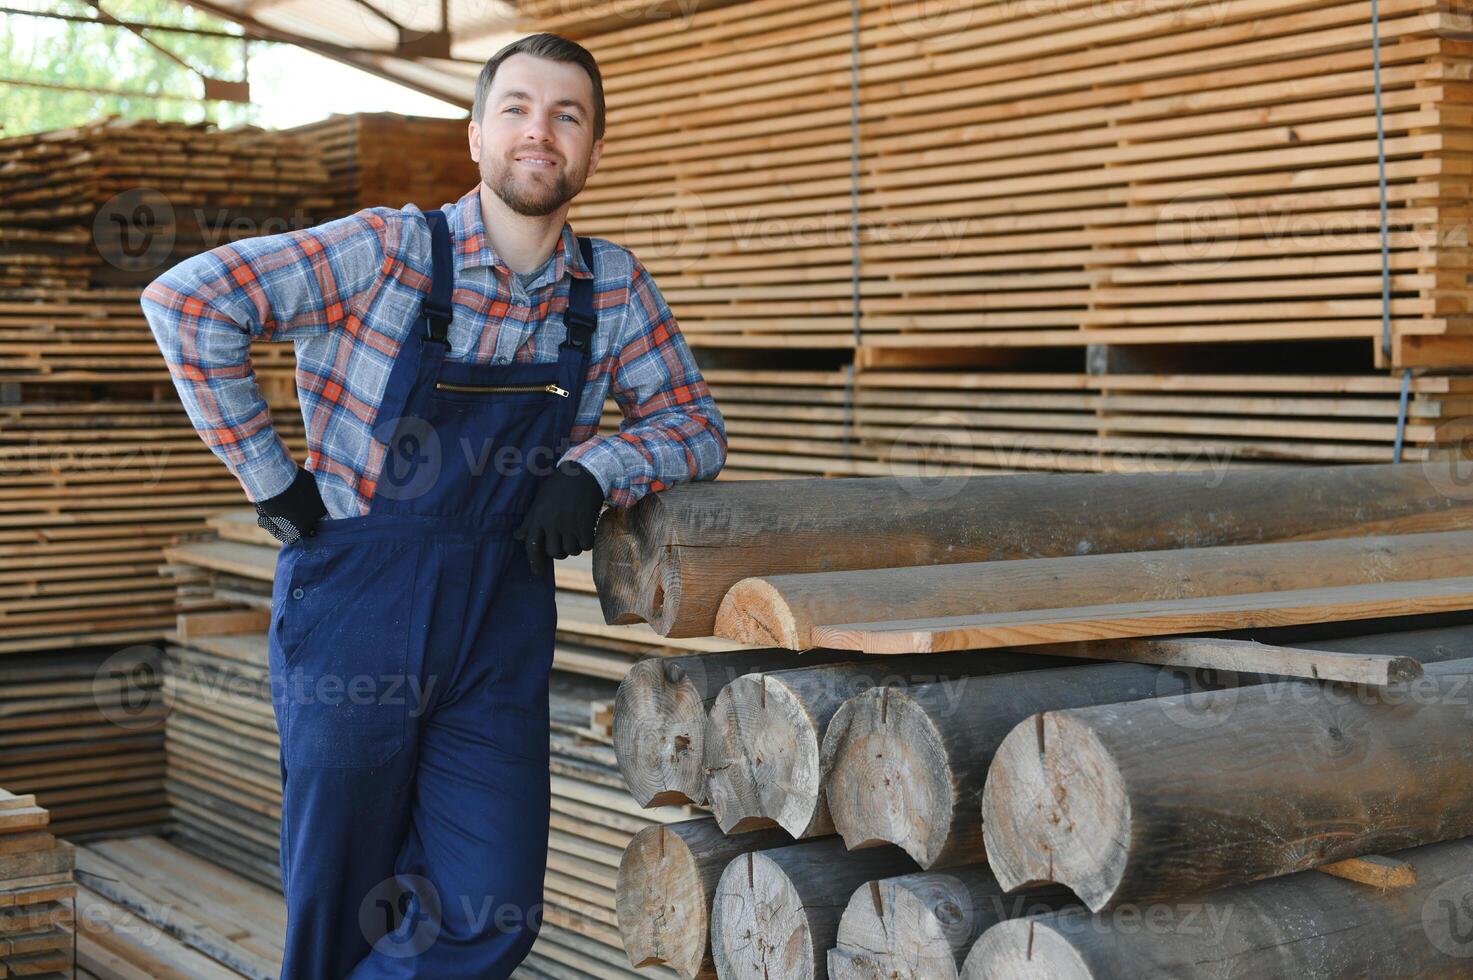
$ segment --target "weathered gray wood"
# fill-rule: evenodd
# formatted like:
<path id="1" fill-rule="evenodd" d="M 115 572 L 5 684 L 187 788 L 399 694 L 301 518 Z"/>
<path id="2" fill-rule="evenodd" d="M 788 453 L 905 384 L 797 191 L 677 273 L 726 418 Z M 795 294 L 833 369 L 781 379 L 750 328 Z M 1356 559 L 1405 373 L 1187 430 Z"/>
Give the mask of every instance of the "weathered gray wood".
<path id="1" fill-rule="evenodd" d="M 1081 658 L 1260 673 L 1383 687 L 1389 684 L 1412 680 L 1422 675 L 1423 668 L 1419 661 L 1406 656 L 1362 653 L 1347 653 L 1279 646 L 1246 640 L 1214 637 L 1185 637 L 1160 639 L 1137 638 L 1029 647 L 1030 653 Z"/>
<path id="2" fill-rule="evenodd" d="M 1036 712 L 1198 692 L 1178 713 L 1185 725 L 1195 721 L 1202 692 L 1227 685 L 1235 689 L 1282 678 L 1226 672 L 1203 673 L 1133 664 L 1079 666 L 1024 676 L 1006 675 L 947 685 L 918 685 L 905 691 L 864 692 L 840 707 L 830 721 L 821 750 L 820 771 L 826 802 L 836 830 L 853 849 L 875 842 L 891 842 L 904 848 L 925 868 L 986 861 L 978 813 L 992 755 L 1013 727 Z M 1461 658 L 1473 647 L 1473 626 L 1460 626 L 1318 640 L 1311 638 L 1295 641 L 1317 650 L 1352 656 L 1373 654 L 1433 663 Z"/>
<path id="3" fill-rule="evenodd" d="M 702 760 L 708 711 L 722 687 L 738 677 L 756 672 L 871 659 L 851 652 L 815 650 L 797 654 L 789 650 L 768 648 L 672 657 L 650 657 L 633 665 L 619 685 L 614 702 L 612 737 L 619 769 L 632 796 L 644 807 L 689 803 L 705 804 L 708 799 Z"/>
<path id="4" fill-rule="evenodd" d="M 820 836 L 834 832 L 822 791 L 820 748 L 831 717 L 850 696 L 874 687 L 892 688 L 1052 665 L 1058 661 L 997 652 L 939 657 L 908 657 L 749 674 L 730 682 L 718 695 L 710 711 L 704 748 L 708 792 L 714 816 L 726 833 L 737 833 L 777 825 L 798 838 Z"/>
<path id="5" fill-rule="evenodd" d="M 1210 546 L 1228 544 L 1473 528 L 1473 501 L 1453 499 L 1429 483 L 1421 465 L 1400 466 L 1278 467 L 1152 474 L 1053 474 L 956 478 L 918 487 L 906 479 L 698 481 L 651 494 L 632 507 L 610 509 L 600 521 L 592 564 L 607 623 L 649 622 L 662 636 L 710 636 L 721 599 L 736 581 L 754 576 Z"/>
<path id="6" fill-rule="evenodd" d="M 716 976 L 710 950 L 710 912 L 719 878 L 730 861 L 751 851 L 771 849 L 792 844 L 794 840 L 779 829 L 728 837 L 709 817 L 642 829 L 629 843 L 620 862 L 616 892 L 616 908 L 620 932 L 630 965 L 638 968 L 663 963 L 687 980 Z"/>
<path id="7" fill-rule="evenodd" d="M 744 579 L 732 586 L 719 606 L 715 634 L 731 640 L 800 649 L 817 644 L 815 628 L 830 624 L 914 620 L 1072 606 L 1147 602 L 1392 581 L 1473 575 L 1473 531 L 1446 532 L 1166 550 L 770 576 Z"/>
<path id="8" fill-rule="evenodd" d="M 982 933 L 997 922 L 1027 914 L 1040 914 L 1076 903 L 1066 889 L 1058 888 L 1006 895 L 984 864 L 939 871 L 927 871 L 869 882 L 856 888 L 841 917 L 834 947 L 828 951 L 829 980 L 871 980 L 878 977 L 935 980 L 956 980 L 966 956 Z"/>
<path id="9" fill-rule="evenodd" d="M 1473 835 L 1473 658 L 1428 665 L 1422 679 L 1380 690 L 1293 680 L 1191 696 L 1144 702 L 1050 711 L 1015 727 L 999 747 L 987 778 L 981 809 L 988 862 L 1006 888 L 1048 880 L 1069 886 L 1091 910 L 1170 899 L 1297 871 L 1342 859 Z"/>
<path id="10" fill-rule="evenodd" d="M 754 851 L 736 858 L 726 867 L 718 883 L 712 913 L 712 955 L 720 978 L 766 977 L 772 980 L 817 980 L 826 975 L 826 953 L 835 943 L 841 914 L 854 890 L 866 882 L 916 872 L 915 864 L 899 849 L 888 847 L 846 853 L 841 841 L 831 836 L 773 850 Z"/>
<path id="11" fill-rule="evenodd" d="M 1180 900 L 1092 915 L 1079 908 L 1003 922 L 986 931 L 966 959 L 962 980 L 1208 980 L 1289 977 L 1311 980 L 1358 980 L 1369 977 L 1414 980 L 1467 980 L 1473 958 L 1469 908 L 1473 908 L 1473 841 L 1466 839 L 1420 847 L 1389 855 L 1410 865 L 1418 881 L 1407 888 L 1379 889 L 1311 871 L 1229 888 Z"/>

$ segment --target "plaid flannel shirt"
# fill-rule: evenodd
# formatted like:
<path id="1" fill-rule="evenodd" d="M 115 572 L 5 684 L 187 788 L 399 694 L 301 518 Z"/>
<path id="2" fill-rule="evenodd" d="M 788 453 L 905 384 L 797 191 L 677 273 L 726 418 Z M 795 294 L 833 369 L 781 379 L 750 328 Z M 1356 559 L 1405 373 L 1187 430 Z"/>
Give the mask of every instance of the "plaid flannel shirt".
<path id="1" fill-rule="evenodd" d="M 304 230 L 246 239 L 192 256 L 152 281 L 140 301 L 187 413 L 204 440 L 239 480 L 252 503 L 275 496 L 292 484 L 297 468 L 270 420 L 250 365 L 251 340 L 294 342 L 296 377 L 308 447 L 305 467 L 314 473 L 330 518 L 367 514 L 387 449 L 372 433 L 394 359 L 410 334 L 430 283 L 431 242 L 423 211 L 411 204 L 402 209 L 372 208 Z M 595 238 L 594 307 L 598 317 L 583 391 L 565 459 L 576 460 L 596 477 L 611 505 L 623 507 L 677 482 L 713 478 L 725 462 L 725 425 L 674 318 L 648 271 L 624 247 Z M 556 362 L 572 276 L 589 277 L 570 226 L 564 225 L 555 253 L 526 290 L 491 248 L 482 220 L 478 186 L 444 209 L 452 232 L 456 278 L 449 359 L 481 364 Z M 597 434 L 603 406 L 611 391 L 624 416 L 618 434 Z"/>

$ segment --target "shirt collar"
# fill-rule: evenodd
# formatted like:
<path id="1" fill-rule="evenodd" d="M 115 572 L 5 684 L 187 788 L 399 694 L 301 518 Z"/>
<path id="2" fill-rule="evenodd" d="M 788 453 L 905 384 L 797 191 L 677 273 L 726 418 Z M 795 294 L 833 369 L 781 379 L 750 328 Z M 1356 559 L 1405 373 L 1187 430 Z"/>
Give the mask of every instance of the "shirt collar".
<path id="1" fill-rule="evenodd" d="M 509 276 L 510 270 L 495 252 L 486 234 L 480 204 L 480 183 L 455 202 L 451 226 L 453 236 L 456 272 L 479 266 L 490 266 L 504 270 Z M 592 276 L 584 262 L 571 226 L 565 221 L 554 255 L 552 282 L 560 281 L 566 270 L 579 279 Z"/>

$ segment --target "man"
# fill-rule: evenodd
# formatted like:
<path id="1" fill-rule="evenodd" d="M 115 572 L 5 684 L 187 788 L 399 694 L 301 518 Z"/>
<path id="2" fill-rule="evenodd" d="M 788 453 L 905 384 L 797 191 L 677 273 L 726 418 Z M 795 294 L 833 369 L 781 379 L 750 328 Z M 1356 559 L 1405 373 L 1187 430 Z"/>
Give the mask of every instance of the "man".
<path id="1" fill-rule="evenodd" d="M 374 208 L 303 231 L 246 240 L 191 257 L 149 285 L 142 304 L 194 425 L 240 480 L 266 528 L 283 540 L 273 591 L 268 662 L 282 750 L 281 872 L 288 909 L 284 978 L 506 977 L 526 955 L 540 924 L 549 807 L 548 682 L 556 618 L 551 560 L 589 549 L 602 503 L 623 507 L 679 481 L 714 478 L 725 459 L 723 421 L 667 306 L 643 265 L 613 242 L 576 239 L 565 215 L 603 151 L 604 103 L 599 71 L 590 53 L 571 41 L 543 33 L 510 44 L 484 65 L 467 134 L 482 181 L 443 213 Z M 309 450 L 299 470 L 273 430 L 248 363 L 251 339 L 294 341 Z M 617 436 L 595 434 L 608 391 L 625 415 Z"/>

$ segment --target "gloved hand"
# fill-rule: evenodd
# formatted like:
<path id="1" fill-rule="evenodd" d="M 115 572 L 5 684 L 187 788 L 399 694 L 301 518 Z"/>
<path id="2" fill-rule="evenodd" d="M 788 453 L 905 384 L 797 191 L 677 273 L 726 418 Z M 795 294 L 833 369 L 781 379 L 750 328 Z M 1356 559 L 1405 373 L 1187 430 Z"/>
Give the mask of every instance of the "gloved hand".
<path id="1" fill-rule="evenodd" d="M 569 462 L 558 466 L 541 484 L 523 522 L 513 534 L 514 538 L 525 542 L 530 565 L 534 574 L 542 574 L 547 560 L 565 558 L 593 547 L 595 529 L 605 494 L 595 476 L 576 462 Z"/>
<path id="2" fill-rule="evenodd" d="M 293 543 L 302 537 L 315 535 L 318 522 L 327 512 L 319 493 L 315 479 L 309 470 L 300 467 L 292 484 L 282 493 L 255 504 L 258 515 L 258 525 L 285 544 Z"/>

